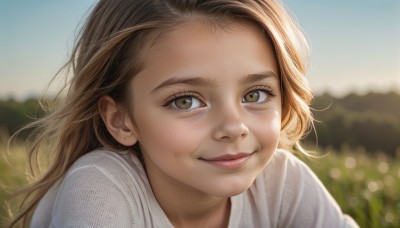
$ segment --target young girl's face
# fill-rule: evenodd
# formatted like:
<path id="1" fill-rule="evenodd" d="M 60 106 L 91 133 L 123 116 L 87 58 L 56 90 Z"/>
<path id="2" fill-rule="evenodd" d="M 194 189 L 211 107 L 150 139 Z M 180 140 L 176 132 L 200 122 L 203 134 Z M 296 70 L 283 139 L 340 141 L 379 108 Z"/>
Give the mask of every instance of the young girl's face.
<path id="1" fill-rule="evenodd" d="M 246 190 L 267 164 L 278 144 L 281 125 L 281 97 L 277 62 L 272 45 L 257 26 L 247 22 L 236 22 L 223 29 L 198 22 L 191 22 L 182 25 L 166 34 L 157 42 L 145 56 L 143 69 L 131 82 L 133 115 L 137 130 L 137 137 L 140 144 L 149 180 L 153 187 L 168 189 L 178 188 L 203 194 L 226 197 L 238 194 Z"/>

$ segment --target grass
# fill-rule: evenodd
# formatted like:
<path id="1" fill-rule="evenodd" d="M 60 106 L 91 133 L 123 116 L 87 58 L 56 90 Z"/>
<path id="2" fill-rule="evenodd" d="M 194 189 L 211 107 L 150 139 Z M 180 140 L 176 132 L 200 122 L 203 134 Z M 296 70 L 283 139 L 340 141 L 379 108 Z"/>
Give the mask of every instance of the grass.
<path id="1" fill-rule="evenodd" d="M 354 218 L 361 227 L 400 227 L 400 150 L 395 158 L 389 157 L 385 154 L 381 152 L 371 155 L 360 149 L 352 150 L 344 148 L 340 152 L 329 150 L 325 151 L 326 156 L 316 160 L 307 159 L 306 162 L 314 171 L 339 204 L 343 212 Z"/>
<path id="2" fill-rule="evenodd" d="M 378 153 L 374 155 L 370 155 L 362 150 L 352 150 L 344 148 L 339 152 L 327 149 L 322 157 L 317 159 L 304 159 L 308 165 L 312 168 L 341 207 L 344 213 L 348 214 L 356 220 L 360 227 L 400 227 L 400 150 L 396 158 L 388 157 L 383 153 Z M 25 176 L 25 157 L 23 144 L 11 146 L 9 154 L 3 142 L 0 146 L 0 200 L 2 203 L 13 189 L 28 182 Z M 3 202 L 0 210 L 0 228 L 5 226 L 7 212 Z"/>
<path id="3" fill-rule="evenodd" d="M 8 220 L 8 213 L 7 206 L 5 201 L 8 197 L 18 186 L 22 186 L 29 182 L 25 174 L 26 172 L 26 163 L 25 146 L 22 144 L 14 145 L 10 147 L 10 151 L 7 151 L 7 147 L 5 143 L 0 143 L 0 207 L 0 227 L 5 227 L 5 225 Z"/>

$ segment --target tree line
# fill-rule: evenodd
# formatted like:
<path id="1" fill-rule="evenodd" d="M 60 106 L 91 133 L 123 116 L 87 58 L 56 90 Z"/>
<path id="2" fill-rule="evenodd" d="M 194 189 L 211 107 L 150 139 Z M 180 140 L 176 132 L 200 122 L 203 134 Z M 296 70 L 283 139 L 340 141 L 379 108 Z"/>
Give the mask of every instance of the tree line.
<path id="1" fill-rule="evenodd" d="M 41 117 L 45 114 L 44 110 L 40 107 L 38 99 L 34 98 L 30 98 L 23 101 L 17 101 L 11 98 L 7 100 L 0 100 L 0 138 L 2 142 L 12 135 L 18 130 L 22 127 L 31 122 Z M 18 135 L 18 139 L 25 140 L 32 129 L 22 132 Z"/>
<path id="2" fill-rule="evenodd" d="M 312 106 L 314 118 L 316 119 L 315 126 L 315 133 L 313 130 L 303 141 L 307 144 L 317 145 L 321 147 L 332 147 L 338 150 L 344 145 L 352 147 L 358 147 L 362 146 L 367 151 L 372 153 L 378 151 L 382 151 L 390 155 L 395 155 L 396 151 L 400 151 L 400 94 L 395 92 L 379 93 L 373 93 L 371 92 L 364 95 L 350 94 L 343 97 L 335 97 L 328 93 L 315 96 Z M 0 130 L 4 133 L 0 135 L 0 139 L 13 134 L 22 126 L 32 121 L 45 115 L 45 111 L 39 107 L 38 99 L 31 98 L 24 101 L 17 101 L 13 99 L 0 100 Z M 24 131 L 17 137 L 22 140 L 25 140 L 30 131 Z"/>
<path id="3" fill-rule="evenodd" d="M 304 139 L 308 143 L 317 144 L 322 147 L 330 146 L 338 150 L 344 145 L 346 145 L 354 148 L 362 146 L 366 151 L 371 152 L 381 151 L 394 156 L 400 148 L 400 94 L 395 92 L 381 93 L 373 93 L 371 92 L 364 95 L 350 94 L 340 98 L 335 97 L 327 93 L 315 97 L 314 101 L 312 105 L 315 122 L 316 135 L 312 132 Z"/>

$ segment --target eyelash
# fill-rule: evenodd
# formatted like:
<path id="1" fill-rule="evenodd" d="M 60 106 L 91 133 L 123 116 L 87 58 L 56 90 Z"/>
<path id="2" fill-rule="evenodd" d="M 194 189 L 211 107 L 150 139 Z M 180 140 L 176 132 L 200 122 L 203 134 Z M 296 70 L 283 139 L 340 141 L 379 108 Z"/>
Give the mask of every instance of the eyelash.
<path id="1" fill-rule="evenodd" d="M 256 91 L 260 91 L 265 92 L 268 96 L 272 98 L 276 96 L 276 94 L 274 90 L 268 86 L 256 86 L 249 89 L 249 90 L 244 93 L 244 95 L 248 94 L 248 93 Z M 260 103 L 251 103 L 254 104 L 262 104 L 266 102 L 262 102 Z M 271 98 L 267 98 L 268 101 Z"/>
<path id="2" fill-rule="evenodd" d="M 188 91 L 183 91 L 174 94 L 167 99 L 164 103 L 163 106 L 171 109 L 175 111 L 185 111 L 187 112 L 193 110 L 191 109 L 181 109 L 172 107 L 171 104 L 178 99 L 185 97 L 194 97 L 204 104 L 203 99 L 196 93 Z M 251 92 L 257 91 L 261 91 L 266 93 L 268 95 L 266 102 L 254 103 L 250 103 L 252 104 L 261 105 L 267 102 L 270 98 L 268 98 L 269 97 L 275 97 L 276 95 L 274 91 L 274 90 L 267 86 L 255 86 L 246 91 L 244 94 L 245 95 Z"/>
<path id="3" fill-rule="evenodd" d="M 190 111 L 193 109 L 180 109 L 172 107 L 171 104 L 175 101 L 181 98 L 186 97 L 194 97 L 204 104 L 206 103 L 202 101 L 204 100 L 196 93 L 188 91 L 183 91 L 174 94 L 165 101 L 163 106 L 171 109 L 177 111 Z"/>

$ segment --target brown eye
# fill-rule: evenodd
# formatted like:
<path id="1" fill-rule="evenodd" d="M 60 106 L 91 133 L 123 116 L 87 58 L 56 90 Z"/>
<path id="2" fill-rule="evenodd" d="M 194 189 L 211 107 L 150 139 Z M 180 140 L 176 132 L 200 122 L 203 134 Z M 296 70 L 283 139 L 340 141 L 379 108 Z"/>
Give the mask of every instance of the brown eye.
<path id="1" fill-rule="evenodd" d="M 246 94 L 245 95 L 242 100 L 243 103 L 261 103 L 266 101 L 267 97 L 267 93 L 265 91 L 261 90 L 253 90 Z"/>
<path id="2" fill-rule="evenodd" d="M 183 96 L 175 99 L 171 104 L 173 107 L 173 108 L 181 110 L 190 110 L 196 108 L 202 107 L 203 105 L 201 101 L 197 98 L 193 96 Z"/>
<path id="3" fill-rule="evenodd" d="M 192 104 L 192 97 L 191 97 L 185 96 L 187 97 L 182 97 L 175 100 L 174 103 L 175 107 L 179 108 L 180 109 L 187 109 L 191 108 Z"/>

